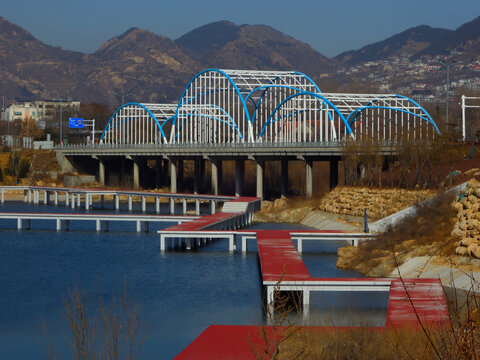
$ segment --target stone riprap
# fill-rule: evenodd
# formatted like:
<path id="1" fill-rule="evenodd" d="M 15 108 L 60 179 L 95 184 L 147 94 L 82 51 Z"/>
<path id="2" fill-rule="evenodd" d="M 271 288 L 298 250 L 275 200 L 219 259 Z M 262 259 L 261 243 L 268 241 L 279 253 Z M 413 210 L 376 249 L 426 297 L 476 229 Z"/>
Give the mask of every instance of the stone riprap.
<path id="1" fill-rule="evenodd" d="M 454 206 L 457 211 L 457 220 L 451 234 L 459 238 L 458 246 L 455 251 L 459 255 L 469 256 L 477 258 L 480 258 L 480 181 L 473 179 L 468 182 L 464 192 L 460 196 L 452 205 Z"/>
<path id="2" fill-rule="evenodd" d="M 370 219 L 380 219 L 424 200 L 434 195 L 437 192 L 430 190 L 416 190 L 394 189 L 380 189 L 361 187 L 351 187 L 343 186 L 335 189 L 322 198 L 319 205 L 319 210 L 335 214 L 358 216 L 364 216 L 364 209 L 367 209 L 367 214 Z"/>

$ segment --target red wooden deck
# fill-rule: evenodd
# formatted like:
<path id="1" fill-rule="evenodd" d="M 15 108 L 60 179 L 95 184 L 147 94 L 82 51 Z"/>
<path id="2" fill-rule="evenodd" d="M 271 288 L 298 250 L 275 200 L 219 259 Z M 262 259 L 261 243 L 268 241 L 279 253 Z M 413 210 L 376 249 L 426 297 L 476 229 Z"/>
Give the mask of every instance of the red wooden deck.
<path id="1" fill-rule="evenodd" d="M 267 230 L 256 230 L 258 250 L 263 281 L 287 281 L 291 282 L 328 281 L 390 281 L 391 285 L 387 313 L 386 327 L 400 327 L 407 326 L 418 329 L 420 322 L 428 327 L 449 323 L 449 313 L 440 279 L 407 279 L 403 281 L 398 279 L 348 278 L 312 278 L 296 249 L 290 236 L 291 232 L 315 232 L 333 233 L 339 231 Z M 259 349 L 260 353 L 265 349 L 265 342 L 261 335 L 258 326 L 232 326 L 212 325 L 207 329 L 174 359 L 180 360 L 197 359 L 256 359 L 252 347 Z M 182 230 L 195 230 L 216 220 L 214 214 L 198 220 L 175 226 L 174 228 L 182 227 Z M 281 336 L 281 329 L 265 326 L 268 338 Z M 232 215 L 223 213 L 220 217 Z"/>
<path id="2" fill-rule="evenodd" d="M 200 217 L 200 218 L 187 222 L 181 224 L 175 225 L 163 230 L 168 231 L 194 231 L 201 230 L 205 227 L 212 224 L 216 223 L 216 222 L 230 218 L 230 217 L 238 215 L 238 213 L 218 212 L 210 215 Z"/>

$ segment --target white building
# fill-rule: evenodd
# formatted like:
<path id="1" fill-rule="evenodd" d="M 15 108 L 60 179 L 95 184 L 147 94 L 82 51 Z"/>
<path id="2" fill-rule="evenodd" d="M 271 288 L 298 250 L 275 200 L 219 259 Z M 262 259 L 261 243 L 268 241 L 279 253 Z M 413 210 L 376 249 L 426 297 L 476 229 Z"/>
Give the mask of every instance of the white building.
<path id="1" fill-rule="evenodd" d="M 63 107 L 69 107 L 78 110 L 80 106 L 80 101 L 66 101 L 62 102 L 58 101 L 27 101 L 13 104 L 7 107 L 1 117 L 1 120 L 11 122 L 17 120 L 24 121 L 22 120 L 28 119 L 44 124 L 45 118 L 49 111 L 55 110 L 59 108 L 61 103 Z"/>

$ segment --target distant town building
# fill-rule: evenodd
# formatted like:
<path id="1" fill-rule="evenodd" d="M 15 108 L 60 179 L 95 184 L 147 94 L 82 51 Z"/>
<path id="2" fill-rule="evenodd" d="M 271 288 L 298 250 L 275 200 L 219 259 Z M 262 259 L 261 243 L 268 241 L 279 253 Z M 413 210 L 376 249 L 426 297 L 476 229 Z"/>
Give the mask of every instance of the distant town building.
<path id="1" fill-rule="evenodd" d="M 37 122 L 40 128 L 45 128 L 45 118 L 49 113 L 57 110 L 61 104 L 65 107 L 69 107 L 72 109 L 78 110 L 80 106 L 80 101 L 42 101 L 38 100 L 36 101 L 28 101 L 15 103 L 7 107 L 1 117 L 1 120 L 12 122 L 18 120 L 22 121 L 26 119 L 29 119 Z"/>

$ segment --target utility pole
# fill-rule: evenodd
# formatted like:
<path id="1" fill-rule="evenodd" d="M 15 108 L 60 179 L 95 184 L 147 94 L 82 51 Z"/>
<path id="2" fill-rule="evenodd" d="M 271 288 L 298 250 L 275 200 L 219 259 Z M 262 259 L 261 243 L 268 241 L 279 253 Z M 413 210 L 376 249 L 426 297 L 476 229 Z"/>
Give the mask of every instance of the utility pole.
<path id="1" fill-rule="evenodd" d="M 60 102 L 59 121 L 59 127 L 60 137 L 59 141 L 62 146 L 63 144 L 63 134 L 62 127 L 63 129 L 62 118 L 63 103 L 64 101 L 68 101 L 72 100 L 68 97 L 63 99 L 62 95 L 59 99 L 53 99 L 54 101 L 58 101 Z"/>
<path id="2" fill-rule="evenodd" d="M 449 98 L 450 78 L 450 68 L 453 64 L 457 62 L 457 60 L 447 59 L 445 60 L 439 60 L 445 65 L 446 69 L 446 124 L 448 129 L 449 119 Z"/>
<path id="3" fill-rule="evenodd" d="M 112 94 L 116 96 L 120 96 L 121 98 L 121 104 L 119 105 L 124 105 L 125 103 L 125 97 L 128 96 L 132 95 L 132 93 L 128 93 L 123 89 L 119 92 L 112 92 Z"/>

